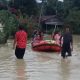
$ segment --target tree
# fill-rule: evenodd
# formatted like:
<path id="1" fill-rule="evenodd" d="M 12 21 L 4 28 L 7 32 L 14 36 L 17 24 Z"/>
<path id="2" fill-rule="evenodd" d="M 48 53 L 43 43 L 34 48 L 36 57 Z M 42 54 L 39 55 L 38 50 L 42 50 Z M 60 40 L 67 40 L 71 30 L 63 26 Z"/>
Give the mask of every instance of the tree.
<path id="1" fill-rule="evenodd" d="M 57 0 L 47 0 L 47 4 L 45 8 L 46 15 L 55 15 L 56 14 L 57 6 Z"/>
<path id="2" fill-rule="evenodd" d="M 29 16 L 32 15 L 36 15 L 37 13 L 37 4 L 35 0 L 11 0 L 9 5 L 11 6 L 9 7 L 13 7 L 17 9 L 20 9 L 21 12 L 24 13 L 28 14 Z"/>
<path id="3" fill-rule="evenodd" d="M 71 25 L 73 29 L 73 32 L 76 33 L 80 34 L 80 1 L 78 0 L 64 0 L 64 4 L 63 2 L 64 6 L 64 19 L 65 23 L 67 23 Z"/>
<path id="4" fill-rule="evenodd" d="M 0 13 L 0 23 L 3 24 L 3 33 L 5 34 L 5 38 L 6 40 L 11 36 L 13 36 L 17 29 L 17 27 L 19 23 L 16 18 L 17 17 L 9 12 L 10 11 L 5 10 L 1 10 Z"/>

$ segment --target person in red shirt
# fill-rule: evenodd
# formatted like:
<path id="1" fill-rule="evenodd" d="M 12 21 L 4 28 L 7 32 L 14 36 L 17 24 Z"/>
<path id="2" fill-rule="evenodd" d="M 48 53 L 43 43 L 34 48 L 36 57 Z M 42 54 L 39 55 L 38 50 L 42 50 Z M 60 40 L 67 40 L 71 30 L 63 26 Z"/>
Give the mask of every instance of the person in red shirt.
<path id="1" fill-rule="evenodd" d="M 15 56 L 19 59 L 23 59 L 26 47 L 27 41 L 27 32 L 25 32 L 22 25 L 19 25 L 19 31 L 16 32 L 14 41 L 13 46 L 14 49 L 16 46 L 15 52 Z"/>

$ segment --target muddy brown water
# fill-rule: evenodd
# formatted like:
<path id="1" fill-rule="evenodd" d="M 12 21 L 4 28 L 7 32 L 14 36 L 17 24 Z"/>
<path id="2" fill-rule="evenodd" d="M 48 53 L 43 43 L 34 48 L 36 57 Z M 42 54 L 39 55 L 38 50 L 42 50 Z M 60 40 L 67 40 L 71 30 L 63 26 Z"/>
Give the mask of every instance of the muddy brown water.
<path id="1" fill-rule="evenodd" d="M 72 57 L 70 57 L 64 60 L 61 58 L 60 53 L 48 52 L 49 53 L 43 52 L 38 52 L 32 51 L 31 46 L 31 44 L 29 43 L 25 53 L 24 58 L 25 59 L 21 60 L 16 59 L 15 55 L 14 54 L 14 50 L 12 48 L 12 41 L 9 40 L 7 44 L 3 45 L 0 45 L 0 80 L 80 80 L 80 36 L 74 36 L 74 49 L 72 53 Z"/>

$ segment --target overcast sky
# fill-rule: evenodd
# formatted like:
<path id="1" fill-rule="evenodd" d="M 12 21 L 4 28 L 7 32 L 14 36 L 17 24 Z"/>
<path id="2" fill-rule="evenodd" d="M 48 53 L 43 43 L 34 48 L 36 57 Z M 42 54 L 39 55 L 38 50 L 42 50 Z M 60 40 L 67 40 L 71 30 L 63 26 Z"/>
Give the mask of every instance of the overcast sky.
<path id="1" fill-rule="evenodd" d="M 43 2 L 40 0 L 39 0 L 35 0 L 39 3 Z"/>
<path id="2" fill-rule="evenodd" d="M 63 0 L 59 0 L 57 1 L 62 1 L 63 3 Z"/>
<path id="3" fill-rule="evenodd" d="M 41 0 L 35 0 L 39 3 L 41 3 L 43 1 Z M 63 3 L 63 0 L 59 0 L 57 1 L 62 1 Z"/>

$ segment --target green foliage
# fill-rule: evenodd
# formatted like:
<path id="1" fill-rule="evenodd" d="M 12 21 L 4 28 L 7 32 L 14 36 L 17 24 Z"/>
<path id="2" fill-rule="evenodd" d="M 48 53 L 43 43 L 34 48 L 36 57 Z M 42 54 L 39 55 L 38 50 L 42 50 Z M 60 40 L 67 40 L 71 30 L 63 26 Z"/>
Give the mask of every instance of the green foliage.
<path id="1" fill-rule="evenodd" d="M 76 0 L 64 0 L 64 22 L 70 24 L 73 30 L 73 33 L 78 34 L 80 34 L 80 1 Z"/>
<path id="2" fill-rule="evenodd" d="M 23 17 L 23 15 L 20 15 L 20 19 L 16 19 L 16 16 L 10 13 L 9 11 L 5 10 L 1 10 L 0 13 L 0 22 L 2 23 L 3 27 L 3 32 L 1 32 L 1 36 L 0 35 L 1 41 L 2 41 L 4 37 L 5 43 L 9 37 L 14 36 L 15 32 L 18 30 L 18 26 L 19 24 L 23 24 L 23 26 L 26 32 L 27 31 L 28 32 L 28 36 L 29 38 L 32 34 L 33 30 L 37 28 L 37 26 L 35 25 L 37 25 L 33 18 L 32 17 L 28 17 L 28 16 Z M 20 22 L 26 18 L 27 19 L 27 23 L 21 23 L 23 22 Z M 5 36 L 2 37 L 3 34 Z"/>
<path id="3" fill-rule="evenodd" d="M 52 15 L 56 14 L 57 4 L 57 0 L 47 0 L 47 4 L 45 8 L 45 11 L 47 15 Z"/>
<path id="4" fill-rule="evenodd" d="M 21 9 L 19 10 L 23 13 L 25 13 L 30 16 L 31 15 L 36 15 L 37 13 L 37 5 L 36 0 L 13 0 L 15 1 L 11 0 L 10 1 L 9 6 L 12 7 L 14 6 L 14 8 L 19 9 Z"/>
<path id="5" fill-rule="evenodd" d="M 30 17 L 27 15 L 26 14 L 24 18 L 24 15 L 21 14 L 19 19 L 18 19 L 20 24 L 22 24 L 26 32 L 27 30 L 28 34 L 28 37 L 31 37 L 32 34 L 35 29 L 37 29 L 38 26 L 36 25 L 38 25 L 35 20 L 35 17 L 34 16 L 30 16 Z"/>
<path id="6" fill-rule="evenodd" d="M 70 24 L 73 30 L 73 33 L 80 34 L 80 0 L 64 0 L 64 2 L 61 2 L 57 0 L 47 0 L 47 6 L 45 8 L 46 14 L 49 15 L 55 15 L 55 14 L 62 18 L 64 21 L 64 23 Z"/>
<path id="7" fill-rule="evenodd" d="M 18 24 L 19 24 L 15 16 L 10 13 L 10 12 L 5 10 L 1 10 L 0 13 L 0 21 L 3 25 L 3 32 L 5 35 L 6 39 L 8 39 L 8 37 L 14 35 L 15 31 L 16 32 Z"/>

